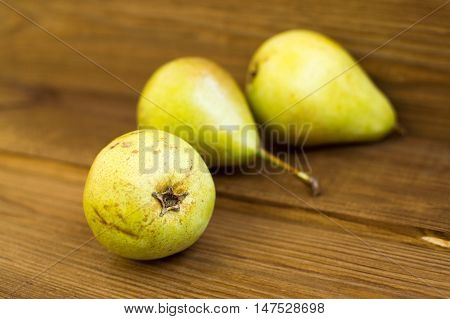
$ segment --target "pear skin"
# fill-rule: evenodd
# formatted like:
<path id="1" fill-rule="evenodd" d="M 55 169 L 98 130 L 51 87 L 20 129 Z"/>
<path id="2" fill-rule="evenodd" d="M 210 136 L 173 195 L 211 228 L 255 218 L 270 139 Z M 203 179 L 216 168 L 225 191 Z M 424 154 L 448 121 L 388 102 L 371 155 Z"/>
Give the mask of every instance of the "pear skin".
<path id="1" fill-rule="evenodd" d="M 187 248 L 197 241 L 206 228 L 213 212 L 215 200 L 215 189 L 212 177 L 206 165 L 198 153 L 187 143 L 181 139 L 166 132 L 151 130 L 142 130 L 128 133 L 114 140 L 99 153 L 93 163 L 86 181 L 83 198 L 83 203 L 86 219 L 97 240 L 110 251 L 123 257 L 141 260 L 148 260 L 160 258 L 174 254 Z"/>
<path id="2" fill-rule="evenodd" d="M 276 127 L 288 143 L 310 145 L 373 141 L 381 139 L 396 127 L 396 114 L 390 102 L 374 84 L 352 57 L 338 44 L 329 38 L 319 33 L 305 30 L 292 30 L 278 34 L 265 41 L 255 53 L 249 65 L 246 92 L 253 112 L 258 121 L 270 126 Z M 310 131 L 299 129 L 310 126 Z"/>
<path id="3" fill-rule="evenodd" d="M 170 132 L 183 138 L 196 148 L 210 167 L 231 166 L 245 163 L 256 157 L 260 148 L 260 141 L 258 133 L 253 117 L 243 94 L 234 80 L 227 72 L 213 62 L 203 58 L 195 57 L 186 57 L 173 60 L 160 67 L 151 77 L 145 86 L 138 104 L 137 116 L 139 128 L 153 128 Z"/>

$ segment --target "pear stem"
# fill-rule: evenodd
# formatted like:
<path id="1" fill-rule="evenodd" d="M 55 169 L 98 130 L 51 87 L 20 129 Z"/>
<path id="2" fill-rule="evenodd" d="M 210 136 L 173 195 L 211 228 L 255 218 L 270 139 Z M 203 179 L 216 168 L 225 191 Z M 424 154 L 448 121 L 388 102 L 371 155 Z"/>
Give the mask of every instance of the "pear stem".
<path id="1" fill-rule="evenodd" d="M 262 158 L 276 165 L 281 168 L 283 168 L 295 175 L 302 180 L 302 182 L 309 186 L 311 189 L 313 196 L 318 196 L 320 193 L 320 189 L 318 179 L 313 176 L 309 175 L 309 174 L 298 169 L 288 163 L 283 161 L 263 148 L 261 148 L 260 153 Z"/>

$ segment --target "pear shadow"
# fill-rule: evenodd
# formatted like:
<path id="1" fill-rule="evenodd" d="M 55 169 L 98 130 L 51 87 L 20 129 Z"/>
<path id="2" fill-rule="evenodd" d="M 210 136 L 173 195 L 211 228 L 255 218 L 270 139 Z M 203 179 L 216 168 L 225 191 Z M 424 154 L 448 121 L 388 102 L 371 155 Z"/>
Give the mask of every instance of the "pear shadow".
<path id="1" fill-rule="evenodd" d="M 181 260 L 187 258 L 188 252 L 190 248 L 191 247 L 179 252 L 172 255 L 157 259 L 151 260 L 132 260 L 134 263 L 142 265 L 152 265 L 159 266 L 163 264 L 168 262 L 171 263 L 176 263 Z"/>
<path id="2" fill-rule="evenodd" d="M 366 147 L 370 147 L 374 145 L 382 145 L 388 143 L 395 142 L 405 138 L 406 136 L 394 132 L 379 140 L 373 141 L 346 142 L 344 143 L 334 143 L 315 145 L 304 145 L 306 146 L 291 145 L 287 143 L 275 143 L 271 144 L 267 140 L 264 146 L 267 150 L 275 153 L 279 152 L 282 153 L 284 152 L 289 153 L 302 152 L 302 151 L 310 153 L 339 150 L 344 149 Z"/>
<path id="3" fill-rule="evenodd" d="M 190 247 L 180 252 L 176 253 L 172 255 L 157 259 L 149 260 L 141 260 L 126 258 L 114 254 L 113 263 L 117 265 L 138 266 L 155 266 L 157 267 L 162 266 L 167 263 L 178 263 L 187 257 Z"/>

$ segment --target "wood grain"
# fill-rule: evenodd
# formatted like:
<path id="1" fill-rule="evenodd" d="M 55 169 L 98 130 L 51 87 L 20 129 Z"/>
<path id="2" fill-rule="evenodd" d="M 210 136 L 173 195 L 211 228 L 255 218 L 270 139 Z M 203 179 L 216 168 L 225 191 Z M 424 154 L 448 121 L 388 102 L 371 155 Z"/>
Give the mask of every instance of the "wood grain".
<path id="1" fill-rule="evenodd" d="M 247 176 L 242 174 L 214 176 L 218 197 L 212 222 L 199 242 L 183 253 L 155 262 L 133 262 L 111 255 L 93 240 L 41 275 L 42 271 L 91 238 L 91 233 L 85 222 L 81 205 L 81 194 L 88 167 L 99 150 L 115 137 L 136 127 L 135 108 L 139 91 L 152 71 L 162 63 L 176 57 L 190 55 L 206 56 L 222 64 L 243 85 L 247 64 L 253 52 L 264 39 L 280 31 L 292 28 L 311 28 L 325 33 L 342 43 L 356 58 L 360 58 L 440 5 L 444 1 L 300 1 L 282 0 L 272 4 L 255 1 L 197 1 L 195 5 L 184 1 L 93 1 L 48 1 L 41 3 L 20 0 L 6 2 L 96 62 L 96 66 L 59 42 L 4 5 L 0 4 L 0 239 L 2 250 L 0 257 L 0 297 L 193 297 L 365 297 L 449 297 L 450 189 L 450 13 L 448 6 L 424 20 L 362 61 L 363 67 L 393 102 L 408 133 L 406 137 L 392 136 L 379 143 L 307 149 L 308 159 L 315 174 L 321 178 L 324 195 L 311 199 L 302 184 L 289 174 Z M 119 77 L 126 85 L 100 69 L 98 64 Z"/>
<path id="2" fill-rule="evenodd" d="M 0 153 L 1 214 L 0 233 L 3 251 L 0 264 L 2 285 L 0 292 L 5 297 L 18 287 L 14 297 L 272 297 L 449 297 L 450 256 L 447 250 L 434 246 L 421 239 L 421 230 L 412 230 L 408 233 L 400 233 L 380 227 L 328 217 L 303 209 L 245 202 L 225 196 L 219 196 L 211 225 L 198 243 L 183 253 L 156 262 L 135 262 L 116 257 L 109 253 L 94 240 L 31 282 L 26 281 L 89 239 L 91 235 L 84 218 L 81 203 L 82 190 L 87 169 L 69 164 L 4 153 Z"/>
<path id="3" fill-rule="evenodd" d="M 107 6 L 101 1 L 48 1 L 44 4 L 20 0 L 13 3 L 15 7 L 39 24 L 139 91 L 153 70 L 164 62 L 179 56 L 200 55 L 213 59 L 225 67 L 240 83 L 244 83 L 245 71 L 251 56 L 264 39 L 280 31 L 293 28 L 308 28 L 323 32 L 337 40 L 357 58 L 364 56 L 442 4 L 444 0 L 418 1 L 399 1 L 381 0 L 368 2 L 329 0 L 317 2 L 313 0 L 301 1 L 282 0 L 274 4 L 264 4 L 257 1 L 196 1 L 195 5 L 188 1 L 126 1 L 109 1 Z M 448 90 L 450 82 L 450 11 L 447 6 L 362 61 L 362 65 L 392 100 L 399 112 L 401 121 L 412 135 L 449 140 L 450 115 L 447 111 L 450 100 Z M 137 101 L 136 93 L 6 7 L 0 5 L 0 17 L 3 22 L 0 28 L 1 43 L 0 58 L 1 69 L 0 82 L 7 95 L 11 94 L 19 99 L 19 103 L 30 98 L 30 91 L 39 97 L 56 98 L 48 92 L 68 91 L 76 95 L 88 95 L 96 92 L 125 96 L 118 104 L 126 114 Z"/>

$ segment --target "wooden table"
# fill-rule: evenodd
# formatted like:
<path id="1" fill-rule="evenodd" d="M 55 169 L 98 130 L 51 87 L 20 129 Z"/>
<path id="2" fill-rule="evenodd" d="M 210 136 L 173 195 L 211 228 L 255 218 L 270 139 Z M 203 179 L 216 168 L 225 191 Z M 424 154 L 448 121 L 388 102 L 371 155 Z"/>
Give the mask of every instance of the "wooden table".
<path id="1" fill-rule="evenodd" d="M 31 298 L 41 297 L 60 298 L 121 297 L 125 298 L 186 297 L 320 298 L 363 297 L 450 297 L 450 5 L 442 7 L 387 43 L 393 37 L 442 4 L 445 0 L 409 1 L 308 0 L 304 1 L 281 0 L 273 4 L 256 1 L 198 1 L 195 5 L 186 1 L 48 1 L 44 2 L 0 0 L 0 296 Z M 205 234 L 193 247 L 175 256 L 152 262 L 139 262 L 123 259 L 110 254 L 94 240 L 85 244 L 91 235 L 82 210 L 82 191 L 89 166 L 98 151 L 116 136 L 135 128 L 136 93 L 158 65 L 177 56 L 204 55 L 223 65 L 242 85 L 247 64 L 252 53 L 265 38 L 280 31 L 296 27 L 311 28 L 325 33 L 342 43 L 357 59 L 378 48 L 360 63 L 393 102 L 408 133 L 405 137 L 393 135 L 380 143 L 308 149 L 308 158 L 324 189 L 323 196 L 312 198 L 298 181 L 288 174 L 274 175 L 272 181 L 263 176 L 216 175 L 217 199 L 215 213 Z"/>

